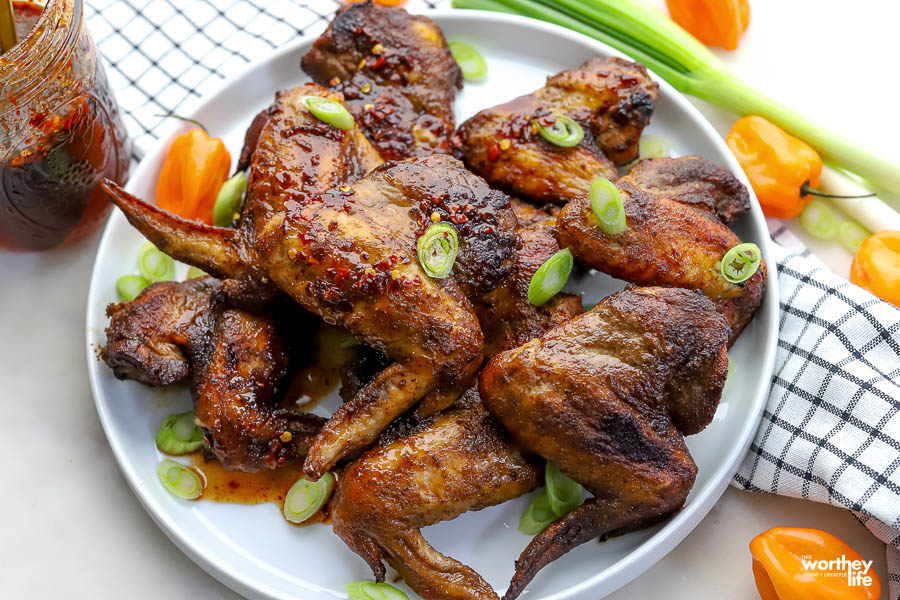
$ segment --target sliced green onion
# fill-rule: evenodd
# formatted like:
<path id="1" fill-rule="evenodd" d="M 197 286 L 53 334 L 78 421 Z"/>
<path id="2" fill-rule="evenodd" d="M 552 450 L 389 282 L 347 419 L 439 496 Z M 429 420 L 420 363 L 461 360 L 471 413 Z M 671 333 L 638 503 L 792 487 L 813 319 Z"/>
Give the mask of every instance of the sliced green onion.
<path id="1" fill-rule="evenodd" d="M 648 158 L 654 158 L 669 157 L 671 149 L 669 142 L 665 139 L 657 136 L 645 135 L 639 139 L 639 156 L 641 159 Z"/>
<path id="2" fill-rule="evenodd" d="M 619 235 L 626 229 L 627 225 L 624 203 L 619 191 L 611 181 L 605 178 L 599 178 L 590 185 L 590 206 L 599 226 L 604 233 L 611 236 Z"/>
<path id="3" fill-rule="evenodd" d="M 158 477 L 164 488 L 174 495 L 180 498 L 190 500 L 198 498 L 202 495 L 204 487 L 203 480 L 198 472 L 188 467 L 170 459 L 164 459 L 159 464 L 157 468 Z"/>
<path id="4" fill-rule="evenodd" d="M 356 122 L 350 113 L 343 105 L 333 99 L 316 96 L 303 96 L 300 100 L 303 105 L 318 119 L 341 130 L 352 130 Z"/>
<path id="5" fill-rule="evenodd" d="M 863 241 L 872 235 L 871 233 L 861 225 L 853 221 L 846 221 L 841 223 L 838 229 L 838 238 L 840 242 L 850 253 L 855 254 Z"/>
<path id="6" fill-rule="evenodd" d="M 833 212 L 823 201 L 813 199 L 808 204 L 800 214 L 800 221 L 805 231 L 812 236 L 821 239 L 825 240 L 834 238 L 838 234 L 839 223 Z"/>
<path id="7" fill-rule="evenodd" d="M 207 276 L 208 274 L 202 270 L 194 266 L 190 266 L 187 272 L 186 277 L 187 280 L 203 277 Z"/>
<path id="8" fill-rule="evenodd" d="M 528 301 L 535 306 L 541 306 L 549 301 L 565 286 L 574 265 L 574 259 L 571 251 L 567 248 L 557 252 L 538 268 L 531 280 L 528 290 Z"/>
<path id="9" fill-rule="evenodd" d="M 313 516 L 326 502 L 334 489 L 335 478 L 330 472 L 326 472 L 318 481 L 312 482 L 304 476 L 294 483 L 285 497 L 283 508 L 284 517 L 289 521 L 295 523 L 301 523 Z"/>
<path id="10" fill-rule="evenodd" d="M 190 453 L 199 449 L 202 444 L 203 432 L 201 428 L 195 424 L 195 414 L 193 410 L 183 413 L 170 415 L 162 423 L 156 435 L 156 444 L 160 451 L 170 455 L 181 455 Z"/>
<path id="11" fill-rule="evenodd" d="M 583 499 L 582 486 L 560 471 L 556 465 L 548 461 L 545 468 L 545 475 L 546 491 L 550 507 L 557 518 L 566 514 L 581 505 Z"/>
<path id="12" fill-rule="evenodd" d="M 455 228 L 447 223 L 437 223 L 430 226 L 417 242 L 417 253 L 420 265 L 431 278 L 446 278 L 452 270 L 458 251 L 459 242 Z"/>
<path id="13" fill-rule="evenodd" d="M 721 267 L 721 273 L 726 280 L 732 283 L 740 283 L 747 280 L 755 274 L 759 267 L 761 259 L 761 255 L 760 250 L 756 244 L 750 243 L 742 243 L 730 249 L 725 255 L 722 260 Z"/>
<path id="14" fill-rule="evenodd" d="M 139 270 L 142 276 L 151 282 L 168 281 L 174 279 L 175 265 L 173 259 L 157 249 L 151 242 L 147 241 L 141 246 L 138 256 L 138 264 Z"/>
<path id="15" fill-rule="evenodd" d="M 542 490 L 532 501 L 526 509 L 521 518 L 518 528 L 522 533 L 533 535 L 539 533 L 558 518 L 552 509 L 546 491 Z"/>
<path id="16" fill-rule="evenodd" d="M 560 147 L 573 147 L 582 141 L 584 134 L 582 127 L 576 122 L 567 116 L 561 115 L 552 115 L 555 119 L 553 124 L 548 126 L 540 126 L 538 131 L 541 136 L 549 142 Z"/>
<path id="17" fill-rule="evenodd" d="M 144 277 L 139 275 L 125 275 L 117 279 L 116 284 L 116 289 L 119 296 L 123 301 L 130 301 L 137 297 L 143 289 L 152 283 Z"/>
<path id="18" fill-rule="evenodd" d="M 358 339 L 351 335 L 347 334 L 341 340 L 338 346 L 341 349 L 348 349 L 356 347 L 360 345 Z"/>
<path id="19" fill-rule="evenodd" d="M 358 581 L 347 584 L 346 590 L 349 600 L 408 600 L 407 595 L 395 587 L 385 583 L 378 583 L 371 581 Z"/>
<path id="20" fill-rule="evenodd" d="M 230 227 L 235 220 L 235 216 L 239 214 L 243 207 L 243 200 L 247 185 L 247 177 L 244 172 L 240 172 L 224 182 L 218 193 L 213 209 L 213 225 L 221 227 Z"/>
<path id="21" fill-rule="evenodd" d="M 473 47 L 465 42 L 457 41 L 450 41 L 448 45 L 452 55 L 462 72 L 464 79 L 468 81 L 481 81 L 485 79 L 488 71 L 488 66 L 482 55 Z"/>

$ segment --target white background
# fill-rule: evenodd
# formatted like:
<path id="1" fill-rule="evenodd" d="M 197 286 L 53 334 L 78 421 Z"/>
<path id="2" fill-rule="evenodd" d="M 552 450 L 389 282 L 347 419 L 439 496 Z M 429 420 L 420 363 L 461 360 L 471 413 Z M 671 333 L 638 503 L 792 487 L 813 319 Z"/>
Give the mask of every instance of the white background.
<path id="1" fill-rule="evenodd" d="M 98 235 L 74 247 L 44 254 L 0 254 L 0 390 L 7 426 L 0 438 L 3 480 L 0 490 L 0 596 L 12 599 L 74 598 L 189 599 L 238 598 L 190 562 L 153 524 L 120 475 L 95 415 L 84 364 L 84 303 Z M 900 86 L 897 67 L 900 60 L 900 3 L 884 0 L 751 0 L 752 20 L 738 52 L 721 54 L 732 68 L 758 89 L 806 113 L 814 120 L 900 162 L 900 119 L 896 115 Z M 826 529 L 846 540 L 868 559 L 874 559 L 888 598 L 882 545 L 844 511 L 801 501 L 749 494 L 730 489 L 704 522 L 661 563 L 611 597 L 617 600 L 665 597 L 669 600 L 756 599 L 747 544 L 754 535 L 772 526 L 802 526 Z M 727 131 L 731 118 L 705 107 L 715 124 Z"/>

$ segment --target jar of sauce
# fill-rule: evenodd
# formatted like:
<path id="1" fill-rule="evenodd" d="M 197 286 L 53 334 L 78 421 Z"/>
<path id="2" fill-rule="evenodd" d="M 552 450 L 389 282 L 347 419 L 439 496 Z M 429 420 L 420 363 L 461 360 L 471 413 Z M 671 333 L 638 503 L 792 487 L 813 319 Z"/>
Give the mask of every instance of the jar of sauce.
<path id="1" fill-rule="evenodd" d="M 13 2 L 18 44 L 0 56 L 0 249 L 31 251 L 48 249 L 76 241 L 94 230 L 108 215 L 110 206 L 98 186 L 104 177 L 124 184 L 128 174 L 131 148 L 117 104 L 111 92 L 96 49 L 84 24 L 82 0 L 49 0 L 45 5 L 20 1 Z"/>

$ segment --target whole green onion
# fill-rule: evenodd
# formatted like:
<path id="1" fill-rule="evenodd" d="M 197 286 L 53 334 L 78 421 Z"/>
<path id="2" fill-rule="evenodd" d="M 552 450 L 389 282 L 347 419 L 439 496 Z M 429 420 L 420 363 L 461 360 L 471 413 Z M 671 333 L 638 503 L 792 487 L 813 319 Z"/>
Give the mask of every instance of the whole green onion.
<path id="1" fill-rule="evenodd" d="M 567 248 L 557 252 L 538 268 L 531 280 L 528 290 L 528 301 L 535 306 L 542 306 L 555 296 L 565 286 L 574 264 L 574 258 L 571 251 Z"/>
<path id="2" fill-rule="evenodd" d="M 823 129 L 802 115 L 759 93 L 727 71 L 719 59 L 701 43 L 664 14 L 642 0 L 453 0 L 454 7 L 508 12 L 551 22 L 584 34 L 607 44 L 643 63 L 681 92 L 690 94 L 741 115 L 760 115 L 808 143 L 817 150 L 825 161 L 838 165 L 895 194 L 900 194 L 900 167 L 868 151 L 849 140 Z"/>
<path id="3" fill-rule="evenodd" d="M 188 467 L 170 459 L 163 459 L 157 467 L 157 475 L 164 488 L 175 496 L 183 499 L 192 500 L 200 497 L 203 493 L 204 483 L 199 473 Z"/>
<path id="4" fill-rule="evenodd" d="M 488 66 L 482 55 L 473 47 L 465 42 L 457 41 L 449 41 L 448 46 L 454 59 L 460 68 L 462 72 L 464 79 L 468 81 L 481 81 L 486 78 L 488 70 Z"/>
<path id="5" fill-rule="evenodd" d="M 316 118 L 341 130 L 348 130 L 353 129 L 355 122 L 354 118 L 345 107 L 338 102 L 331 99 L 317 96 L 303 96 L 300 101 Z"/>
<path id="6" fill-rule="evenodd" d="M 557 146 L 564 147 L 573 147 L 580 143 L 584 137 L 584 132 L 581 126 L 571 118 L 563 115 L 552 115 L 554 121 L 551 125 L 543 126 L 539 126 L 538 133 L 549 142 Z"/>
<path id="7" fill-rule="evenodd" d="M 451 273 L 458 251 L 459 243 L 457 233 L 454 227 L 444 222 L 431 225 L 417 241 L 417 254 L 419 262 L 423 269 L 431 278 L 445 278 Z"/>
<path id="8" fill-rule="evenodd" d="M 823 240 L 832 239 L 838 234 L 839 223 L 832 210 L 822 201 L 814 199 L 808 203 L 800 215 L 800 222 L 806 232 L 812 236 Z"/>
<path id="9" fill-rule="evenodd" d="M 195 424 L 195 414 L 193 410 L 183 413 L 170 415 L 162 422 L 155 438 L 158 449 L 163 452 L 170 455 L 182 455 L 196 451 L 201 447 L 203 439 L 203 430 Z"/>
<path id="10" fill-rule="evenodd" d="M 243 172 L 239 172 L 224 182 L 218 193 L 213 209 L 213 225 L 221 227 L 230 227 L 243 207 L 243 199 L 247 186 L 247 175 Z"/>
<path id="11" fill-rule="evenodd" d="M 863 241 L 869 237 L 871 233 L 859 224 L 853 221 L 845 221 L 838 226 L 838 238 L 840 242 L 850 253 L 855 254 Z"/>
<path id="12" fill-rule="evenodd" d="M 119 296 L 123 301 L 130 301 L 136 298 L 151 282 L 144 277 L 139 275 L 125 275 L 117 279 L 116 284 L 116 289 Z"/>
<path id="13" fill-rule="evenodd" d="M 407 595 L 393 586 L 385 583 L 378 583 L 371 581 L 358 581 L 347 584 L 346 590 L 349 600 L 408 600 Z"/>
<path id="14" fill-rule="evenodd" d="M 606 235 L 615 236 L 621 234 L 627 227 L 625 208 L 623 200 L 619 191 L 612 182 L 605 178 L 599 178 L 590 185 L 590 205 L 594 216 L 600 228 Z"/>
<path id="15" fill-rule="evenodd" d="M 284 517 L 290 522 L 299 523 L 306 521 L 316 513 L 325 504 L 332 493 L 336 478 L 329 472 L 327 472 L 315 482 L 309 480 L 304 476 L 294 483 L 286 495 L 283 506 Z"/>
<path id="16" fill-rule="evenodd" d="M 168 281 L 174 279 L 175 267 L 174 260 L 159 250 L 150 241 L 145 241 L 140 248 L 138 256 L 138 265 L 141 275 L 149 281 L 153 283 L 163 281 Z"/>
<path id="17" fill-rule="evenodd" d="M 761 259 L 761 254 L 757 245 L 752 243 L 742 243 L 735 246 L 728 251 L 722 259 L 721 268 L 721 272 L 724 278 L 728 281 L 736 284 L 745 281 L 754 275 L 759 267 Z"/>
<path id="18" fill-rule="evenodd" d="M 582 486 L 563 473 L 554 463 L 547 461 L 545 470 L 546 491 L 550 507 L 557 518 L 562 516 L 581 505 L 583 498 L 583 490 Z"/>
<path id="19" fill-rule="evenodd" d="M 523 533 L 530 535 L 534 535 L 541 532 L 550 524 L 558 518 L 551 507 L 548 496 L 545 490 L 541 490 L 528 506 L 520 519 L 518 529 Z"/>

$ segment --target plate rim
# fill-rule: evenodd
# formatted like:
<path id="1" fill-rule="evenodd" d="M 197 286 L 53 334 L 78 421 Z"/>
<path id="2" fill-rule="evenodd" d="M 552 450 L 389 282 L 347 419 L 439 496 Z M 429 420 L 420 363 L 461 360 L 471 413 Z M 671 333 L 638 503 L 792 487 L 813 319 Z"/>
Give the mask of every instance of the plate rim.
<path id="1" fill-rule="evenodd" d="M 743 427 L 740 435 L 711 476 L 711 483 L 691 499 L 691 503 L 671 518 L 654 534 L 613 564 L 576 584 L 548 596 L 543 600 L 563 600 L 578 597 L 604 581 L 609 588 L 603 595 L 612 593 L 648 570 L 684 540 L 705 517 L 723 494 L 747 451 L 759 425 L 770 387 L 777 349 L 778 327 L 778 275 L 765 218 L 748 179 L 718 132 L 694 104 L 648 67 L 650 74 L 681 111 L 687 112 L 726 157 L 727 167 L 747 188 L 751 198 L 752 227 L 760 234 L 758 242 L 768 267 L 766 290 L 756 318 L 766 318 L 771 325 L 762 331 L 763 369 L 761 380 L 753 396 L 753 417 Z M 179 549 L 206 572 L 241 595 L 286 600 L 293 598 L 267 584 L 262 578 L 237 576 L 208 557 L 205 550 L 182 533 L 175 522 L 142 489 L 143 478 L 129 465 L 110 416 L 100 401 L 102 394 L 92 333 L 98 329 L 92 309 L 101 293 L 98 264 L 100 256 L 107 252 L 115 221 L 122 216 L 116 213 L 105 225 L 93 264 L 86 308 L 85 331 L 89 380 L 96 410 L 105 435 L 119 467 L 133 493 L 154 522 Z M 459 18 L 494 22 L 499 26 L 510 24 L 536 29 L 586 45 L 603 54 L 631 59 L 617 50 L 590 37 L 557 25 L 518 15 L 465 9 L 431 9 L 417 12 L 434 19 Z M 191 108 L 189 117 L 201 112 L 227 88 L 262 66 L 290 53 L 320 35 L 327 25 L 321 24 L 276 51 L 247 64 L 239 71 L 223 79 Z M 154 161 L 150 160 L 180 127 L 174 123 L 160 130 L 159 137 L 145 154 L 128 182 L 142 178 Z"/>

